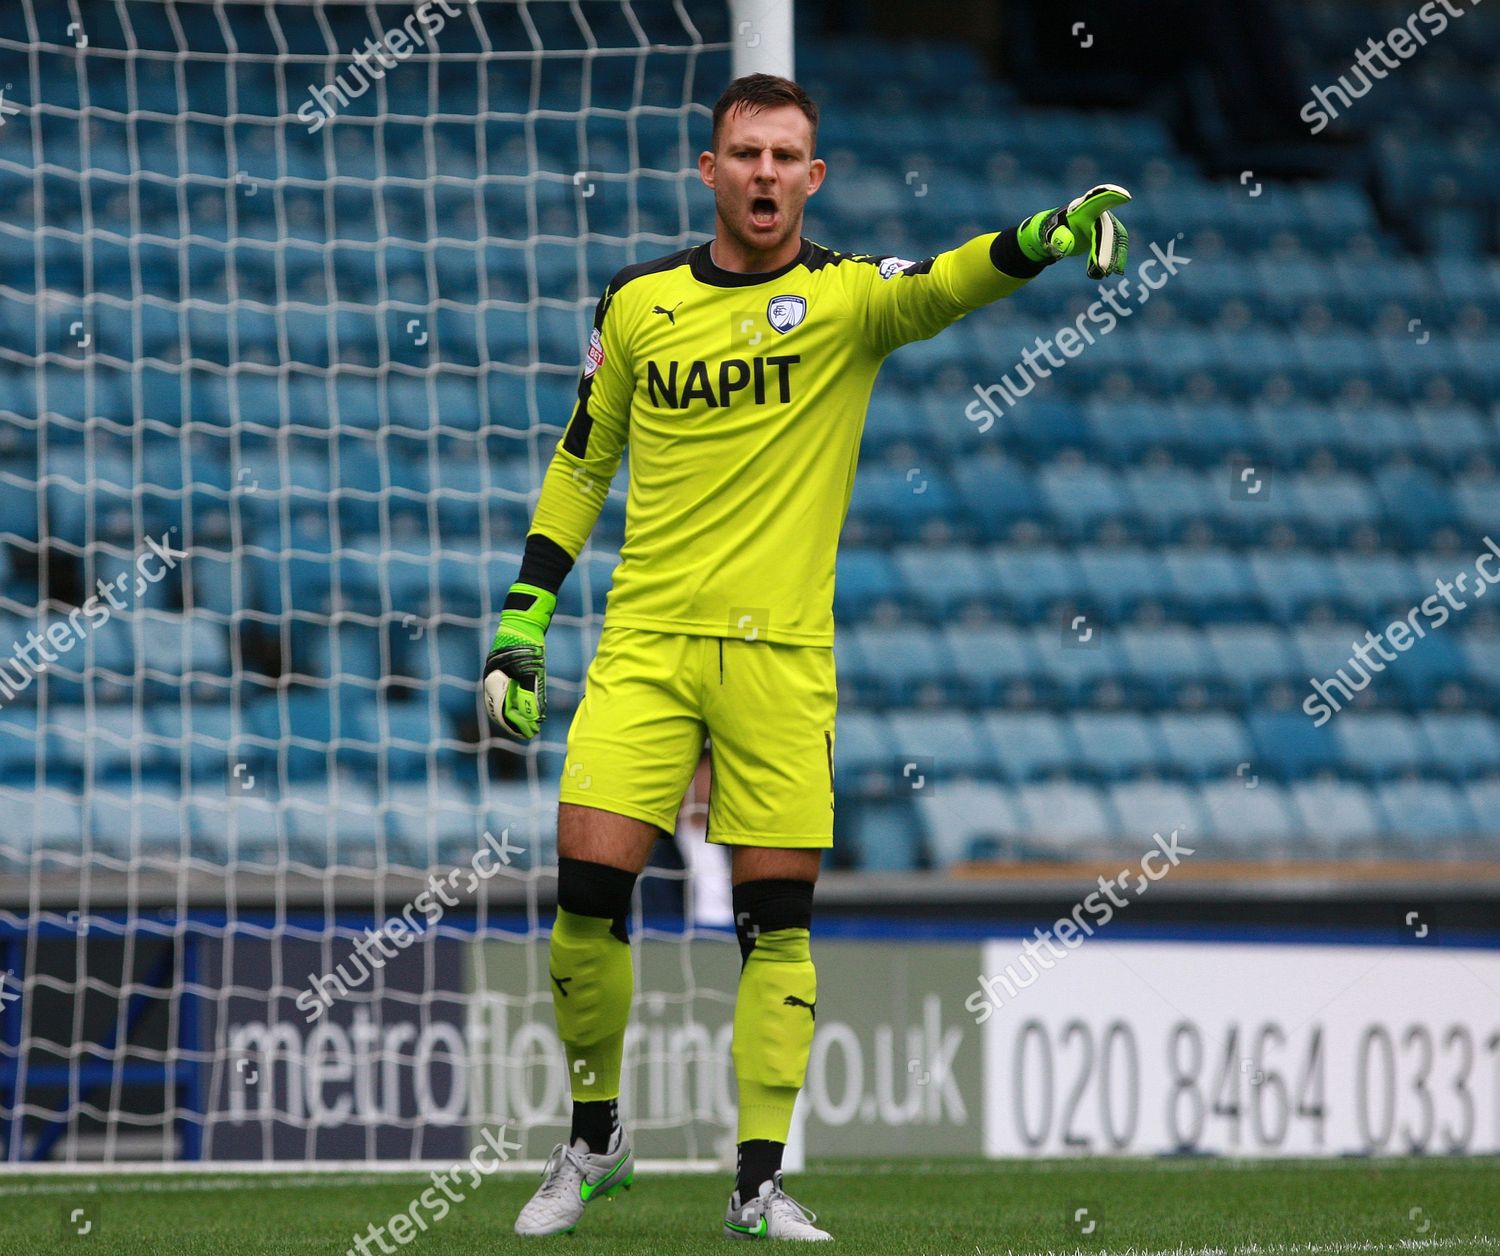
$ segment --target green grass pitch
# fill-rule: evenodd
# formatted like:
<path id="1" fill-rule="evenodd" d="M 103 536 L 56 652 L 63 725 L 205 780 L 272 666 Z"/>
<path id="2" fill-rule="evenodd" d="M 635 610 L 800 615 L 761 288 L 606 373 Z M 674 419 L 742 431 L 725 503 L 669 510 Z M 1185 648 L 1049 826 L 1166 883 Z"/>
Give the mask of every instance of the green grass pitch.
<path id="1" fill-rule="evenodd" d="M 1249 1163 L 1206 1160 L 928 1161 L 823 1164 L 788 1181 L 790 1191 L 817 1212 L 845 1251 L 940 1256 L 1063 1253 L 1198 1256 L 1357 1256 L 1369 1252 L 1500 1253 L 1500 1163 L 1493 1159 Z M 0 1175 L 0 1255 L 238 1256 L 242 1253 L 340 1254 L 370 1225 L 406 1208 L 427 1182 L 413 1175 L 117 1176 L 26 1178 Z M 723 1175 L 642 1175 L 632 1191 L 591 1206 L 574 1236 L 522 1241 L 510 1233 L 515 1212 L 534 1186 L 533 1176 L 492 1176 L 406 1250 L 461 1256 L 555 1249 L 571 1256 L 645 1253 L 666 1256 L 716 1250 L 728 1183 Z M 95 1223 L 79 1238 L 65 1223 L 78 1207 Z"/>

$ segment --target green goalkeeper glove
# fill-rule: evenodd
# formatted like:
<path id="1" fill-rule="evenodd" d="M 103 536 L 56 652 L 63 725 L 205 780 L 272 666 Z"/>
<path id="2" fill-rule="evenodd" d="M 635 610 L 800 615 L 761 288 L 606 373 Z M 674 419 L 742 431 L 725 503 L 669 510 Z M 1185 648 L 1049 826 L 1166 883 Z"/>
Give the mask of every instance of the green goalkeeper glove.
<path id="1" fill-rule="evenodd" d="M 506 601 L 517 595 L 529 600 L 523 608 L 503 609 L 482 676 L 484 696 L 490 720 L 526 741 L 536 735 L 546 712 L 544 635 L 557 606 L 556 595 L 533 585 L 516 583 L 510 589 Z"/>
<path id="2" fill-rule="evenodd" d="M 1116 185 L 1102 184 L 1064 206 L 1032 215 L 1018 228 L 1017 239 L 1022 252 L 1034 262 L 1047 262 L 1088 252 L 1087 273 L 1090 279 L 1101 280 L 1112 274 L 1124 273 L 1128 249 L 1128 232 L 1111 210 L 1131 199 L 1129 192 Z"/>

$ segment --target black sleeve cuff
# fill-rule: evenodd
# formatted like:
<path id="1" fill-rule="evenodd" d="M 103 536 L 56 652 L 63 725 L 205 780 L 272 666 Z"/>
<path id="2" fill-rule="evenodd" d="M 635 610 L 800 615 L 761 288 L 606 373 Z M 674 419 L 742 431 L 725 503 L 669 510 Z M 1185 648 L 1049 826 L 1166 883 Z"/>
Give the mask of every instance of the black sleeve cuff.
<path id="1" fill-rule="evenodd" d="M 1042 262 L 1033 261 L 1021 250 L 1018 240 L 1016 227 L 1000 232 L 991 243 L 990 258 L 995 268 L 1002 273 L 1017 279 L 1030 279 L 1038 275 L 1057 258 Z"/>
<path id="2" fill-rule="evenodd" d="M 529 584 L 546 590 L 555 596 L 574 565 L 574 560 L 558 543 L 541 533 L 530 533 L 527 538 L 517 583 Z M 519 601 L 514 607 L 510 599 L 519 595 L 508 595 L 503 609 L 526 609 Z"/>

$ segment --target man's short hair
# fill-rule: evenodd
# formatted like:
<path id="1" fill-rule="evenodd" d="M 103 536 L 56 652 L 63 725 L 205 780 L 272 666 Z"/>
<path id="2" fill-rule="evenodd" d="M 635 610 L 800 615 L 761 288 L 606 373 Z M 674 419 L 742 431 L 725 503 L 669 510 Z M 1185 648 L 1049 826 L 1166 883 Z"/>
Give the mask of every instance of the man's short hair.
<path id="1" fill-rule="evenodd" d="M 716 151 L 723 120 L 733 108 L 742 107 L 755 111 L 789 105 L 799 108 L 807 118 L 811 127 L 813 151 L 815 150 L 819 116 L 818 106 L 801 86 L 786 77 L 757 73 L 738 78 L 731 82 L 715 105 L 712 116 L 711 148 Z"/>

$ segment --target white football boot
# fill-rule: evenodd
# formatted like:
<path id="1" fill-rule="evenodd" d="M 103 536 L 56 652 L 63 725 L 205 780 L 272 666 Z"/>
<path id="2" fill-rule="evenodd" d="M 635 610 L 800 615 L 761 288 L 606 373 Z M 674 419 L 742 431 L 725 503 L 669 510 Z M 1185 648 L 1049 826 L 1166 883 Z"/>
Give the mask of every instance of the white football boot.
<path id="1" fill-rule="evenodd" d="M 578 1147 L 560 1143 L 554 1150 L 543 1172 L 541 1185 L 519 1214 L 514 1227 L 517 1235 L 537 1237 L 571 1232 L 576 1226 L 587 1204 L 599 1198 L 610 1199 L 633 1184 L 635 1165 L 632 1148 L 621 1127 L 616 1131 L 606 1154 L 594 1154 L 583 1150 L 580 1139 Z"/>
<path id="2" fill-rule="evenodd" d="M 782 1173 L 778 1170 L 771 1181 L 762 1182 L 758 1196 L 742 1201 L 738 1190 L 732 1195 L 724 1220 L 724 1233 L 734 1239 L 771 1239 L 813 1241 L 832 1240 L 832 1235 L 812 1225 L 817 1216 L 791 1199 L 782 1188 Z"/>

